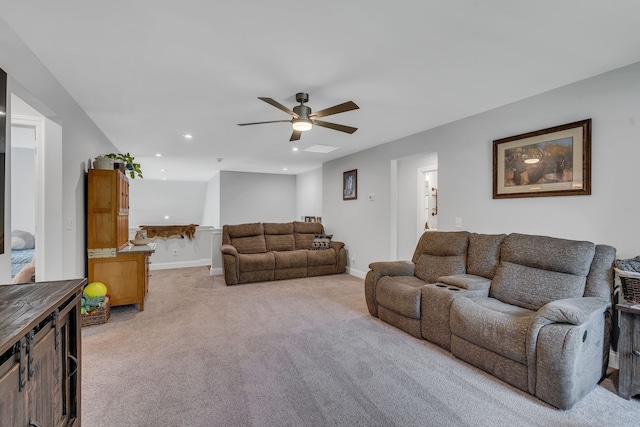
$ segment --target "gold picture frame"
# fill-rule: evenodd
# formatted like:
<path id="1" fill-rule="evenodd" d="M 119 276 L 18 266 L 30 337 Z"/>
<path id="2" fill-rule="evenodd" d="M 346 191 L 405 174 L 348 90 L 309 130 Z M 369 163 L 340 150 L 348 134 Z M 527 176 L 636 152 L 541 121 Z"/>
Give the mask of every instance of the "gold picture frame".
<path id="1" fill-rule="evenodd" d="M 579 121 L 493 141 L 493 199 L 531 197 L 579 195 L 591 195 L 591 119 Z"/>

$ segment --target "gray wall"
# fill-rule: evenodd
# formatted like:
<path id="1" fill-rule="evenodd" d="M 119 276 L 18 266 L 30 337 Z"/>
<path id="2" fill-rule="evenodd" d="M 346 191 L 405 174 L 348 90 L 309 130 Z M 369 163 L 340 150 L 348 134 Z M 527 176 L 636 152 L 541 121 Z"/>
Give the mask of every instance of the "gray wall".
<path id="1" fill-rule="evenodd" d="M 57 242 L 61 249 L 61 275 L 65 278 L 85 277 L 86 244 L 84 212 L 86 207 L 84 203 L 86 162 L 100 153 L 112 152 L 116 149 L 68 93 L 7 24 L 0 17 L 0 67 L 6 71 L 9 77 L 9 91 L 14 93 L 52 121 L 62 126 L 62 191 L 58 198 L 56 218 L 70 218 L 73 225 L 70 230 L 63 228 L 61 223 L 50 224 L 49 228 L 58 230 L 60 237 Z M 0 256 L 0 283 L 8 282 L 10 259 L 9 252 Z M 11 198 L 7 197 L 5 229 L 10 226 Z M 10 190 L 5 185 L 7 196 Z"/>
<path id="2" fill-rule="evenodd" d="M 185 225 L 190 224 L 207 225 L 211 224 L 200 224 L 204 207 L 207 183 L 203 182 L 173 181 L 165 181 L 142 179 L 129 179 L 130 208 L 129 221 L 129 227 L 133 228 L 142 225 Z M 165 216 L 170 217 L 165 220 Z"/>
<path id="3" fill-rule="evenodd" d="M 221 228 L 220 219 L 220 172 L 218 172 L 208 181 L 206 187 L 205 202 L 202 214 L 201 224 L 212 226 L 217 228 Z"/>
<path id="4" fill-rule="evenodd" d="M 221 225 L 230 224 L 237 224 L 253 222 L 289 222 L 296 219 L 296 176 L 290 175 L 232 172 L 222 171 L 220 178 L 220 217 Z"/>
<path id="5" fill-rule="evenodd" d="M 322 217 L 322 167 L 300 174 L 296 176 L 296 220 L 302 220 L 302 217 L 309 216 Z"/>
<path id="6" fill-rule="evenodd" d="M 640 62 L 620 69 L 477 115 L 323 164 L 323 201 L 324 221 L 331 226 L 335 238 L 347 244 L 350 254 L 356 256 L 356 262 L 349 265 L 353 273 L 363 275 L 370 262 L 392 259 L 395 255 L 390 253 L 391 231 L 391 161 L 419 153 L 437 152 L 439 176 L 438 230 L 454 230 L 456 217 L 462 218 L 462 228 L 473 232 L 496 233 L 524 232 L 610 244 L 617 248 L 619 257 L 638 256 L 640 231 L 636 223 L 640 201 L 638 197 L 637 163 L 640 156 Z M 545 197 L 492 200 L 492 140 L 580 120 L 593 118 L 592 151 L 592 196 Z M 358 201 L 342 201 L 340 191 L 342 172 L 358 168 Z M 373 203 L 360 196 L 375 192 L 376 198 Z M 404 209 L 399 209 L 398 221 L 402 221 Z"/>
<path id="7" fill-rule="evenodd" d="M 35 154 L 35 150 L 30 148 L 23 148 L 11 147 L 11 201 L 12 221 L 11 230 L 7 230 L 7 236 L 9 236 L 12 230 L 25 230 L 35 235 L 36 216 L 35 215 L 36 211 Z"/>

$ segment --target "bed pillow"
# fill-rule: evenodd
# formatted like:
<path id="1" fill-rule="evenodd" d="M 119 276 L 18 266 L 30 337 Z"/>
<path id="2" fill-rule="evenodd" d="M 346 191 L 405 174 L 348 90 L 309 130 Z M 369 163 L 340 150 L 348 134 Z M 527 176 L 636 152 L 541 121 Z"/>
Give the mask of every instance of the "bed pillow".
<path id="1" fill-rule="evenodd" d="M 11 236 L 12 238 L 11 249 L 14 250 L 35 249 L 35 237 L 30 233 L 26 231 L 20 230 L 13 230 Z"/>

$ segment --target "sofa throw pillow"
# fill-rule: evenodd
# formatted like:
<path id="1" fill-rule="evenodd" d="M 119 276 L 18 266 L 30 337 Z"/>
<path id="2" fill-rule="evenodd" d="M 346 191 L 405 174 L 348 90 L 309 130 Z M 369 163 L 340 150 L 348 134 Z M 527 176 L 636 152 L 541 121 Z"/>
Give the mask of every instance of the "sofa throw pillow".
<path id="1" fill-rule="evenodd" d="M 30 233 L 26 231 L 20 230 L 13 230 L 11 235 L 12 239 L 11 244 L 11 250 L 16 250 L 35 249 L 35 240 L 34 236 Z"/>
<path id="2" fill-rule="evenodd" d="M 334 235 L 315 235 L 312 245 L 310 249 L 313 250 L 325 250 L 330 248 L 330 242 L 333 236 Z"/>

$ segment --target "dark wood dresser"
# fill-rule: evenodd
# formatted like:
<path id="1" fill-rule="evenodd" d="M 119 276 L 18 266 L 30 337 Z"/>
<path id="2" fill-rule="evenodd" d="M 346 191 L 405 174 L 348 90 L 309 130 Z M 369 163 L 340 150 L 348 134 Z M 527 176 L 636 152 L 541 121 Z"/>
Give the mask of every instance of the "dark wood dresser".
<path id="1" fill-rule="evenodd" d="M 640 393 L 640 304 L 625 302 L 615 305 L 620 315 L 620 334 L 618 343 L 619 361 L 619 383 L 618 392 L 621 397 L 628 399 L 635 395 Z"/>
<path id="2" fill-rule="evenodd" d="M 82 292 L 86 279 L 49 282 L 40 282 L 24 285 L 0 285 L 0 426 L 55 426 L 80 426 L 81 346 L 81 325 L 80 308 Z"/>

